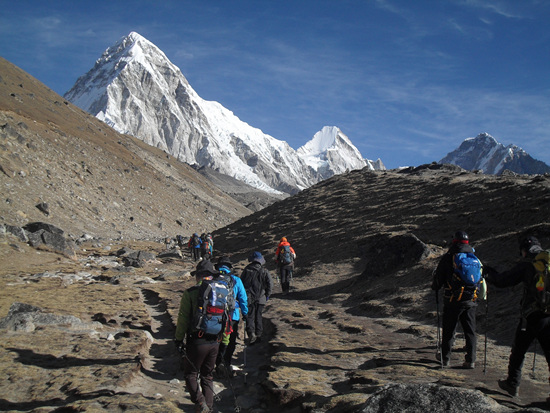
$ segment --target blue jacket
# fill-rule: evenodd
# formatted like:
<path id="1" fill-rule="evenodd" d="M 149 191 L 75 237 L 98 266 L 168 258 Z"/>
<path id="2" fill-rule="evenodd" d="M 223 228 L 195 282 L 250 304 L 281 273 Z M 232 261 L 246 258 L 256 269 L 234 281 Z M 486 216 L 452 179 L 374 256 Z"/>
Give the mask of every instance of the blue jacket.
<path id="1" fill-rule="evenodd" d="M 235 305 L 235 309 L 232 316 L 232 320 L 236 321 L 240 320 L 240 311 L 245 317 L 248 313 L 248 301 L 246 291 L 242 282 L 240 278 L 231 273 L 231 270 L 225 266 L 220 266 L 219 271 L 225 274 L 230 274 L 234 281 L 234 285 Z"/>

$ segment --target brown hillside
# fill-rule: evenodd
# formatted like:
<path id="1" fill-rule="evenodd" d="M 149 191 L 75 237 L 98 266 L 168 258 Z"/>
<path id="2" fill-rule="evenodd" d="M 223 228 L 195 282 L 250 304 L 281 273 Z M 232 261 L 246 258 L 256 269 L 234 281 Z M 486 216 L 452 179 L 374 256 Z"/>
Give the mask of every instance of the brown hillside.
<path id="1" fill-rule="evenodd" d="M 0 185 L 3 197 L 0 203 L 0 220 L 7 224 L 20 226 L 33 221 L 43 221 L 53 224 L 78 237 L 85 233 L 102 238 L 129 238 L 138 239 L 191 234 L 196 231 L 211 231 L 251 212 L 224 194 L 191 167 L 181 163 L 165 153 L 129 136 L 120 134 L 105 124 L 70 103 L 24 72 L 4 59 L 0 58 Z M 40 202 L 47 203 L 50 212 L 47 216 L 35 207 Z"/>

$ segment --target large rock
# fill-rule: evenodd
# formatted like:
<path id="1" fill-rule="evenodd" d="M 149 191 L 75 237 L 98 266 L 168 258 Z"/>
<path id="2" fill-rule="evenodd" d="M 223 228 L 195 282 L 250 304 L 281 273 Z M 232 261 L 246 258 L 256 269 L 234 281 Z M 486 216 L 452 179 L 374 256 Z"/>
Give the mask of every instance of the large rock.
<path id="1" fill-rule="evenodd" d="M 512 410 L 499 404 L 479 391 L 450 387 L 429 383 L 423 384 L 393 384 L 386 386 L 369 398 L 360 411 L 362 413 L 431 413 L 436 412 L 457 413 L 470 412 L 483 413 L 526 412 L 543 412 L 539 409 Z"/>

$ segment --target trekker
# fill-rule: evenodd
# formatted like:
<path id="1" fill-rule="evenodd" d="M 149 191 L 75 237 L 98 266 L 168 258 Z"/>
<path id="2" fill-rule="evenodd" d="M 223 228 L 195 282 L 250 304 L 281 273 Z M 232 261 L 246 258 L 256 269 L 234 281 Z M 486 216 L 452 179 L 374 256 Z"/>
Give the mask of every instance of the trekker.
<path id="1" fill-rule="evenodd" d="M 198 261 L 200 258 L 201 245 L 202 241 L 198 233 L 194 233 L 190 238 L 188 242 L 188 247 L 190 250 L 194 261 Z"/>
<path id="2" fill-rule="evenodd" d="M 442 257 L 434 273 L 432 288 L 438 294 L 439 288 L 444 287 L 444 297 L 441 351 L 437 356 L 442 363 L 442 367 L 446 368 L 450 367 L 451 353 L 458 321 L 460 321 L 464 333 L 466 344 L 466 355 L 462 367 L 468 369 L 475 369 L 477 340 L 476 331 L 476 321 L 477 297 L 486 298 L 486 285 L 481 277 L 482 269 L 481 263 L 474 254 L 474 250 L 469 244 L 469 235 L 463 231 L 457 231 L 454 235 L 451 247 Z M 461 279 L 461 268 L 473 270 L 468 276 L 474 278 L 473 282 L 467 283 Z M 459 262 L 463 257 L 467 262 Z"/>
<path id="3" fill-rule="evenodd" d="M 212 258 L 213 252 L 213 247 L 209 239 L 206 234 L 202 234 L 200 238 L 201 240 L 201 244 L 200 248 L 201 254 L 201 258 L 204 259 L 210 260 Z"/>
<path id="4" fill-rule="evenodd" d="M 265 260 L 260 252 L 252 252 L 247 260 L 251 263 L 246 266 L 241 275 L 241 279 L 246 290 L 248 301 L 248 315 L 246 321 L 246 329 L 249 339 L 250 345 L 261 341 L 263 330 L 263 320 L 262 315 L 266 304 L 271 294 L 273 286 L 271 275 L 265 267 Z"/>
<path id="5" fill-rule="evenodd" d="M 214 391 L 213 386 L 213 372 L 219 347 L 219 341 L 224 331 L 220 326 L 221 332 L 214 334 L 206 334 L 197 327 L 200 288 L 200 284 L 217 276 L 219 272 L 210 261 L 206 260 L 198 263 L 194 274 L 196 278 L 197 285 L 185 290 L 182 296 L 179 309 L 175 338 L 176 347 L 181 354 L 184 362 L 184 373 L 186 385 L 189 392 L 191 400 L 196 405 L 196 412 L 205 413 L 210 412 L 213 406 Z"/>
<path id="6" fill-rule="evenodd" d="M 246 319 L 248 312 L 247 294 L 241 279 L 233 273 L 232 263 L 229 257 L 225 256 L 221 256 L 215 266 L 218 271 L 224 275 L 232 277 L 233 281 L 234 294 L 235 298 L 235 308 L 232 314 L 231 320 L 232 324 L 232 331 L 230 335 L 224 338 L 220 346 L 216 363 L 216 367 L 217 369 L 223 364 L 227 370 L 228 374 L 232 374 L 231 366 L 231 362 L 236 346 L 236 341 L 238 337 L 238 331 L 241 312 L 244 319 Z"/>
<path id="7" fill-rule="evenodd" d="M 491 268 L 487 268 L 487 281 L 491 284 L 501 288 L 513 286 L 523 283 L 524 289 L 521 304 L 521 318 L 518 324 L 513 342 L 509 361 L 507 378 L 498 382 L 500 388 L 512 396 L 518 396 L 521 379 L 521 372 L 526 353 L 533 341 L 537 339 L 541 346 L 550 369 L 550 309 L 548 278 L 548 252 L 544 251 L 538 239 L 533 236 L 529 236 L 520 241 L 520 254 L 523 259 L 510 270 L 500 273 Z M 550 396 L 545 401 L 550 404 Z M 543 299 L 538 297 L 544 297 L 545 302 L 543 305 Z"/>
<path id="8" fill-rule="evenodd" d="M 286 237 L 282 237 L 276 250 L 275 257 L 278 267 L 280 280 L 283 294 L 287 294 L 290 290 L 290 283 L 292 278 L 294 267 L 294 261 L 296 257 L 296 254 L 294 250 L 291 246 Z"/>

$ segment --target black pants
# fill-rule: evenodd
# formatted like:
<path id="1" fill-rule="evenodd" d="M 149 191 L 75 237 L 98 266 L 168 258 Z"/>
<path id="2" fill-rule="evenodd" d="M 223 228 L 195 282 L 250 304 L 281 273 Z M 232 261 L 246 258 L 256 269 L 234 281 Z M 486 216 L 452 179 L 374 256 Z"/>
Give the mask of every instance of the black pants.
<path id="1" fill-rule="evenodd" d="M 218 355 L 216 362 L 216 366 L 219 366 L 223 361 L 228 369 L 231 364 L 231 361 L 236 348 L 236 343 L 238 336 L 239 320 L 232 320 L 232 328 L 233 330 L 230 336 L 229 342 L 225 348 L 222 356 L 221 351 Z M 223 345 L 222 343 L 220 346 L 220 350 Z"/>
<path id="2" fill-rule="evenodd" d="M 281 284 L 283 293 L 289 292 L 290 288 L 290 282 L 292 278 L 293 267 L 290 265 L 286 266 L 281 266 L 279 271 Z"/>
<path id="3" fill-rule="evenodd" d="M 190 343 L 187 347 L 187 355 L 184 359 L 184 372 L 186 385 L 193 403 L 202 403 L 204 400 L 208 406 L 212 409 L 214 392 L 213 385 L 213 369 L 214 369 L 219 346 L 218 341 L 213 342 L 197 343 Z M 199 373 L 200 375 L 200 388 L 199 385 Z"/>
<path id="4" fill-rule="evenodd" d="M 200 248 L 192 248 L 192 253 L 194 261 L 195 261 L 199 260 L 200 256 Z"/>
<path id="5" fill-rule="evenodd" d="M 513 386 L 518 387 L 521 380 L 521 371 L 524 363 L 525 355 L 533 341 L 537 339 L 544 353 L 547 362 L 550 370 L 550 316 L 544 316 L 533 314 L 525 320 L 520 321 L 516 331 L 509 361 L 507 381 Z"/>
<path id="6" fill-rule="evenodd" d="M 263 312 L 265 305 L 257 303 L 252 303 L 254 304 L 249 304 L 247 319 L 247 332 L 250 337 L 254 333 L 257 337 L 261 337 L 263 330 Z"/>
<path id="7" fill-rule="evenodd" d="M 466 351 L 465 362 L 476 362 L 476 347 L 477 343 L 476 328 L 476 312 L 477 304 L 471 300 L 466 302 L 450 303 L 445 303 L 443 311 L 443 315 L 442 328 L 443 326 L 441 352 L 443 361 L 449 361 L 451 356 L 452 348 L 454 342 L 456 329 L 458 322 L 460 321 L 465 337 L 466 345 Z"/>

